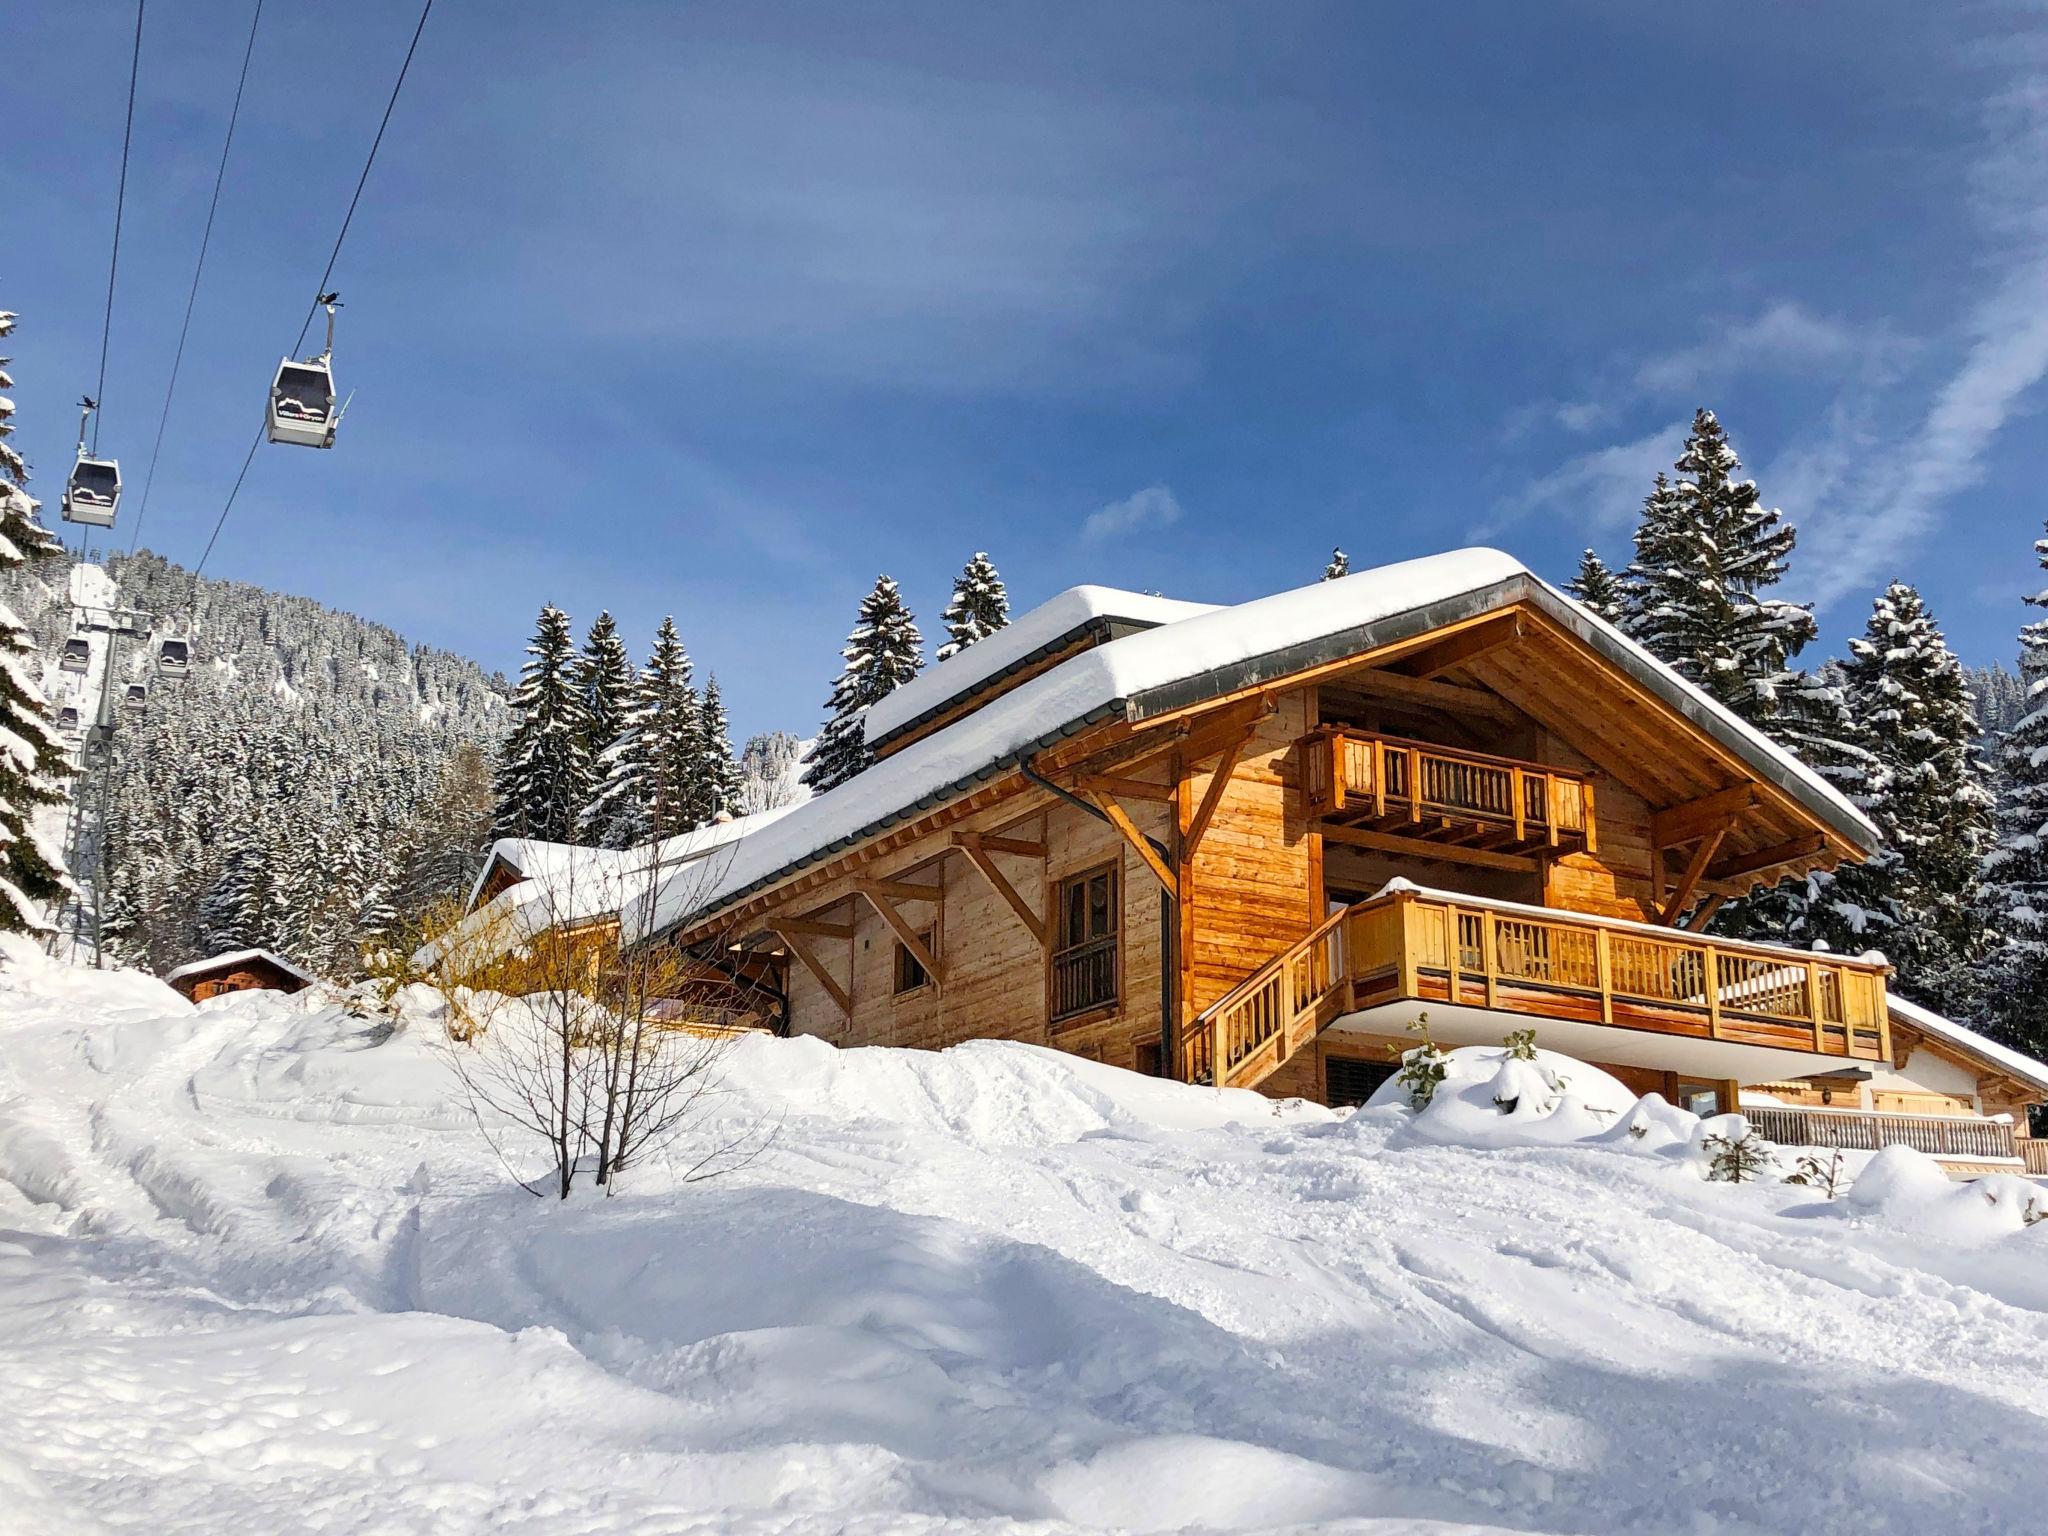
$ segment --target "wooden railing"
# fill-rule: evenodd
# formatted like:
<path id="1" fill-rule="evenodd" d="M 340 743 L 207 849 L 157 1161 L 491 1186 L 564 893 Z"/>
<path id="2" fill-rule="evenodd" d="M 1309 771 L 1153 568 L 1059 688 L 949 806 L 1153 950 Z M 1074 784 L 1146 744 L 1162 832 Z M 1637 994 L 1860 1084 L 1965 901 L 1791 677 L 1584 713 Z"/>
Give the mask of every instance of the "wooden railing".
<path id="1" fill-rule="evenodd" d="M 1051 961 L 1052 1017 L 1058 1020 L 1113 1003 L 1117 996 L 1117 937 L 1111 934 L 1056 952 Z"/>
<path id="2" fill-rule="evenodd" d="M 2016 1141 L 2027 1173 L 2035 1175 L 2048 1175 L 2048 1139 L 2023 1138 Z"/>
<path id="3" fill-rule="evenodd" d="M 1721 940 L 1695 934 L 1399 889 L 1331 916 L 1200 1014 L 1184 1043 L 1185 1080 L 1245 1086 L 1258 1082 L 1341 1013 L 1399 1001 L 1452 1003 L 1537 1019 L 1562 1019 L 1847 1058 L 1878 1060 L 1890 1054 L 1884 967 L 1874 962 Z"/>
<path id="4" fill-rule="evenodd" d="M 1587 776 L 1569 770 L 1348 729 L 1327 728 L 1302 740 L 1304 785 L 1309 811 L 1322 817 L 1361 812 L 1372 818 L 1421 823 L 1434 819 L 1492 827 L 1515 842 L 1561 844 L 1597 849 L 1592 785 Z"/>
<path id="5" fill-rule="evenodd" d="M 1874 1151 L 1901 1144 L 1936 1157 L 1958 1160 L 2018 1160 L 2021 1154 L 2010 1124 L 1976 1117 L 1923 1116 L 1824 1108 L 1745 1106 L 1742 1111 L 1753 1129 L 1768 1141 L 1787 1146 Z"/>
<path id="6" fill-rule="evenodd" d="M 1347 911 L 1339 911 L 1265 965 L 1202 1013 L 1189 1041 L 1185 1080 L 1231 1085 L 1257 1082 L 1337 1016 L 1348 996 Z"/>

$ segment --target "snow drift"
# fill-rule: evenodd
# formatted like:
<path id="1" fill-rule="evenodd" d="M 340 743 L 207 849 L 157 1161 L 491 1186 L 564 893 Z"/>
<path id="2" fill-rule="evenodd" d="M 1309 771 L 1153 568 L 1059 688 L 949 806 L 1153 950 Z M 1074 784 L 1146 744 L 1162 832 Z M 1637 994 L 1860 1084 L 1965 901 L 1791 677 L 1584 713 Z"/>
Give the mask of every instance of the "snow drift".
<path id="1" fill-rule="evenodd" d="M 2028 1368 L 2048 1347 L 2048 1224 L 2026 1225 L 2004 1186 L 1933 1187 L 1908 1159 L 1876 1159 L 1847 1201 L 1780 1184 L 1708 1185 L 1688 1148 L 1699 1122 L 1569 1062 L 1474 1053 L 1428 1113 L 1393 1104 L 1349 1114 L 1159 1083 L 1030 1047 L 985 1042 L 933 1055 L 758 1039 L 732 1053 L 716 1116 L 773 1128 L 769 1150 L 738 1175 L 682 1188 L 651 1167 L 614 1200 L 537 1201 L 516 1190 L 466 1113 L 417 1007 L 396 1030 L 318 996 L 237 995 L 194 1009 L 153 981 L 63 970 L 13 948 L 0 982 L 0 1513 L 0 1528 L 39 1531 L 660 1532 L 1260 1530 L 1344 1520 L 1356 1531 L 1833 1531 L 2020 1528 L 2036 1509 L 2048 1379 Z M 2001 1211 L 1965 1233 L 1915 1214 L 1964 1198 Z"/>

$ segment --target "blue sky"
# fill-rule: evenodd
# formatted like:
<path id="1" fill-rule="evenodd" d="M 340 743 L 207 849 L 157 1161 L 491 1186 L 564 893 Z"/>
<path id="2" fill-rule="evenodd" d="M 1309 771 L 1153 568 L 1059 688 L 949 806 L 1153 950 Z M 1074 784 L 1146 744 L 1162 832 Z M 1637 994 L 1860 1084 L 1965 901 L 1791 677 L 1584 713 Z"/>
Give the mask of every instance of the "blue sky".
<path id="1" fill-rule="evenodd" d="M 2048 13 L 2035 5 L 1472 5 L 766 6 L 439 0 L 334 280 L 345 295 L 336 374 L 356 396 L 337 451 L 262 450 L 208 571 L 308 594 L 510 670 L 543 600 L 586 622 L 609 605 L 641 651 L 665 611 L 729 692 L 738 729 L 814 729 L 854 606 L 880 570 L 897 576 L 931 637 L 954 571 L 988 548 L 1022 606 L 1086 579 L 1226 601 L 1312 580 L 1335 542 L 1361 563 L 1492 541 L 1561 579 L 1587 542 L 1621 560 L 1638 502 L 1698 403 L 1717 408 L 1763 492 L 1802 532 L 1787 595 L 1819 602 L 1826 648 L 1838 649 L 1885 580 L 1917 580 L 1967 658 L 2009 657 L 2048 500 L 2040 412 L 2048 349 Z M 269 373 L 297 331 L 417 14 L 415 0 L 355 0 L 348 8 L 269 5 L 142 544 L 194 562 L 256 426 Z M 133 9 L 125 0 L 23 6 L 9 20 L 0 302 L 24 315 L 13 348 L 21 442 L 51 503 L 97 355 Z M 246 0 L 187 0 L 149 10 L 102 440 L 141 488 L 251 8 Z"/>

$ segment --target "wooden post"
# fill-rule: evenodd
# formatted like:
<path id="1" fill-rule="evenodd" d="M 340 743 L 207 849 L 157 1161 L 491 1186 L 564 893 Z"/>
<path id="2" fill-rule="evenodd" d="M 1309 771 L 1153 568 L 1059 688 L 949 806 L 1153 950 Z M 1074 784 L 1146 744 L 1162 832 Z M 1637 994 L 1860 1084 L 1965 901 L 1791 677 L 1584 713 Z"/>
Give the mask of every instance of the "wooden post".
<path id="1" fill-rule="evenodd" d="M 1510 799 L 1515 839 L 1518 844 L 1526 838 L 1526 782 L 1519 766 L 1510 766 L 1508 772 L 1510 783 Z"/>
<path id="2" fill-rule="evenodd" d="M 1820 999 L 1819 966 L 1810 960 L 1806 965 L 1807 1004 L 1812 1023 L 1813 1048 L 1817 1054 L 1824 1054 L 1825 1043 L 1824 1028 Z M 1848 1042 L 1845 1037 L 1845 1055 L 1849 1054 Z M 1848 1011 L 1845 1007 L 1845 1020 Z"/>
<path id="3" fill-rule="evenodd" d="M 1421 808 L 1423 801 L 1421 763 L 1421 754 L 1417 748 L 1409 748 L 1406 752 L 1410 814 L 1413 820 L 1421 821 Z"/>
<path id="4" fill-rule="evenodd" d="M 1461 1002 L 1461 957 L 1458 937 L 1460 930 L 1460 909 L 1453 903 L 1446 908 L 1446 929 L 1449 940 L 1447 945 L 1448 999 L 1453 1005 Z"/>
<path id="5" fill-rule="evenodd" d="M 1373 811 L 1375 818 L 1382 818 L 1386 813 L 1386 777 L 1384 744 L 1376 737 L 1371 740 L 1369 757 L 1373 781 L 1372 785 Z"/>
<path id="6" fill-rule="evenodd" d="M 1718 962 L 1719 952 L 1716 946 L 1710 943 L 1704 947 L 1705 989 L 1711 1038 L 1719 1040 L 1722 1035 L 1721 1006 L 1721 993 Z"/>
<path id="7" fill-rule="evenodd" d="M 1497 1007 L 1497 936 L 1495 915 L 1489 908 L 1481 912 L 1481 942 L 1485 984 L 1485 1003 L 1488 1008 Z"/>
<path id="8" fill-rule="evenodd" d="M 1594 784 L 1590 775 L 1580 781 L 1582 831 L 1585 852 L 1589 855 L 1597 854 L 1598 848 L 1594 802 Z M 1661 852 L 1656 856 L 1661 860 Z"/>
<path id="9" fill-rule="evenodd" d="M 1614 1003 L 1612 977 L 1610 934 L 1604 926 L 1595 927 L 1596 953 L 1596 975 L 1602 1023 L 1611 1025 L 1614 1021 Z"/>
<path id="10" fill-rule="evenodd" d="M 1737 1113 L 1740 1109 L 1740 1085 L 1737 1079 L 1724 1079 L 1717 1086 L 1717 1106 L 1720 1113 Z"/>
<path id="11" fill-rule="evenodd" d="M 1397 981 L 1402 997 L 1411 999 L 1419 997 L 1414 947 L 1416 921 L 1414 892 L 1396 892 L 1394 906 L 1397 922 Z"/>

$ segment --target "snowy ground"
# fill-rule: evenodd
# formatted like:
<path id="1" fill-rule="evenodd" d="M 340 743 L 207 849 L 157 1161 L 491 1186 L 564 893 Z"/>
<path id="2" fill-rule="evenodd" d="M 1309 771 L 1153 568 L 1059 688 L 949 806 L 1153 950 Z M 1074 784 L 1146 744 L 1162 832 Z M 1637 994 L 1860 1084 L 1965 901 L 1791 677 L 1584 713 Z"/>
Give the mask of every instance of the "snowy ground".
<path id="1" fill-rule="evenodd" d="M 50 968 L 17 956 L 0 980 L 0 1521 L 4 1532 L 723 1532 L 1265 1529 L 1328 1523 L 1359 1531 L 1957 1532 L 2023 1528 L 2039 1514 L 2048 1420 L 2048 1222 L 2023 1231 L 2005 1210 L 1915 1222 L 1933 1194 L 1859 1207 L 1784 1186 L 1708 1186 L 1676 1150 L 1435 1145 L 1397 1109 L 1349 1116 L 1149 1082 L 1027 1048 L 982 1044 L 935 1056 L 759 1040 L 736 1055 L 722 1114 L 775 1121 L 773 1149 L 741 1175 L 675 1190 L 655 1171 L 619 1199 L 552 1204 L 509 1189 L 417 1030 L 390 1034 L 309 1001 L 247 995 L 191 1009 L 153 981 Z"/>

